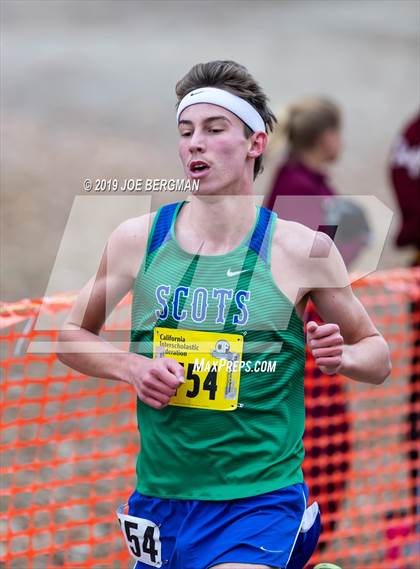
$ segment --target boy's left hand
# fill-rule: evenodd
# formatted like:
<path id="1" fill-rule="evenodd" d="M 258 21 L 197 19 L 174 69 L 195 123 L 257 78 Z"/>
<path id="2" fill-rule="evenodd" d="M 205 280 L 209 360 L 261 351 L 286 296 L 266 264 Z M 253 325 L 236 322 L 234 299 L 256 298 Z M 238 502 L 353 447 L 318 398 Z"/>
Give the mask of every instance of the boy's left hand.
<path id="1" fill-rule="evenodd" d="M 340 327 L 336 324 L 328 324 L 318 325 L 315 321 L 310 321 L 307 325 L 307 339 L 309 347 L 315 360 L 316 365 L 320 368 L 322 372 L 328 375 L 332 375 L 338 373 L 342 364 L 344 340 L 340 333 Z"/>

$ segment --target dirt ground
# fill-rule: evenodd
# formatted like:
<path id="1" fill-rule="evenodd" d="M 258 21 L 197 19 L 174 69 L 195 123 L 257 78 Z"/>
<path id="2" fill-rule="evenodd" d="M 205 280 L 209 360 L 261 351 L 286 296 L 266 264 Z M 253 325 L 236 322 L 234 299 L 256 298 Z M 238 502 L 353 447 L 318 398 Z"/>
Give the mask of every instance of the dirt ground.
<path id="1" fill-rule="evenodd" d="M 197 1 L 193 2 L 27 1 L 11 2 L 2 0 L 2 176 L 3 276 L 2 301 L 44 295 L 75 197 L 87 197 L 82 186 L 84 178 L 182 178 L 176 147 L 177 139 L 174 115 L 174 84 L 194 63 L 214 59 L 233 59 L 245 64 L 263 85 L 275 110 L 306 94 L 326 94 L 339 102 L 345 114 L 345 153 L 331 175 L 340 194 L 375 195 L 399 215 L 387 180 L 386 165 L 391 142 L 404 123 L 416 112 L 419 99 L 419 2 L 415 0 L 291 1 Z M 60 292 L 76 288 L 94 269 L 96 253 L 89 257 L 89 243 L 79 243 L 76 236 L 69 263 L 60 280 Z M 397 251 L 393 245 L 394 224 L 390 232 L 378 267 L 383 268 L 407 265 L 411 251 Z M 96 194 L 95 215 L 79 224 L 82 231 L 89 225 L 93 236 L 103 217 L 107 217 L 106 196 Z M 269 187 L 278 156 L 270 156 L 265 172 L 256 185 L 256 192 L 263 195 Z M 172 194 L 159 194 L 153 205 L 178 198 Z M 112 227 L 118 222 L 111 215 L 107 223 Z M 136 206 L 130 205 L 130 216 L 136 215 Z M 371 219 L 373 226 L 382 220 Z"/>

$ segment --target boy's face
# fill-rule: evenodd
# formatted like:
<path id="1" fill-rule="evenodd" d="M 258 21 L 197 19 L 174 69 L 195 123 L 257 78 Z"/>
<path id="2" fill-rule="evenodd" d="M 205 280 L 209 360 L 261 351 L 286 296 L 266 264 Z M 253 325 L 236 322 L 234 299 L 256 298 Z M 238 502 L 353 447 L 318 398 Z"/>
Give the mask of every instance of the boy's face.
<path id="1" fill-rule="evenodd" d="M 242 185 L 249 177 L 249 173 L 253 168 L 253 151 L 249 149 L 253 144 L 254 135 L 247 139 L 244 132 L 244 123 L 231 112 L 217 105 L 205 103 L 200 103 L 188 107 L 181 113 L 179 123 L 179 154 L 187 177 L 194 180 L 200 179 L 198 193 L 210 195 L 227 193 L 231 194 L 240 193 Z"/>

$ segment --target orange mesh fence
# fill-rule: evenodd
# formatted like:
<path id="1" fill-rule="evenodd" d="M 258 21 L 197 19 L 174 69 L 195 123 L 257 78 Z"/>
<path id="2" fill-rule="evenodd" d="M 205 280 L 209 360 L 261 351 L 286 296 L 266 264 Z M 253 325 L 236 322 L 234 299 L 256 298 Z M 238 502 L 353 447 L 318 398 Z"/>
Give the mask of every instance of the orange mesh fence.
<path id="1" fill-rule="evenodd" d="M 34 339 L 55 340 L 53 331 L 35 332 L 34 325 L 41 305 L 48 310 L 49 330 L 54 330 L 71 304 L 72 297 L 60 297 L 2 305 L 0 320 L 2 351 L 1 479 L 0 483 L 2 540 L 0 554 L 0 567 L 15 569 L 132 567 L 115 514 L 116 507 L 127 500 L 135 485 L 135 461 L 138 450 L 134 395 L 128 385 L 84 376 L 66 367 L 53 355 L 27 353 L 27 345 Z M 307 415 L 305 441 L 306 454 L 304 469 L 312 500 L 317 499 L 321 507 L 323 532 L 313 563 L 324 560 L 340 564 L 345 569 L 415 569 L 419 558 L 419 478 L 418 433 L 420 354 L 420 269 L 404 269 L 379 273 L 357 282 L 355 291 L 390 345 L 393 364 L 392 376 L 382 385 L 374 386 L 339 377 L 324 376 L 315 367 L 309 354 L 305 380 Z M 116 310 L 115 325 L 129 329 L 129 299 L 125 298 Z"/>

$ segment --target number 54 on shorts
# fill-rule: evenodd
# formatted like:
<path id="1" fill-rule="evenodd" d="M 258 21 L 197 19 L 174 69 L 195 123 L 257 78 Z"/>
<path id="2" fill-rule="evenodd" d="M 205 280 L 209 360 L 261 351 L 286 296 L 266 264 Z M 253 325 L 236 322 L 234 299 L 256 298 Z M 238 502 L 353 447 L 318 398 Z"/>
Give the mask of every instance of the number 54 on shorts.
<path id="1" fill-rule="evenodd" d="M 128 515 L 124 513 L 124 507 L 120 506 L 117 511 L 119 521 L 129 552 L 134 559 L 152 567 L 158 568 L 162 567 L 160 533 L 159 528 L 155 523 L 149 520 Z"/>

